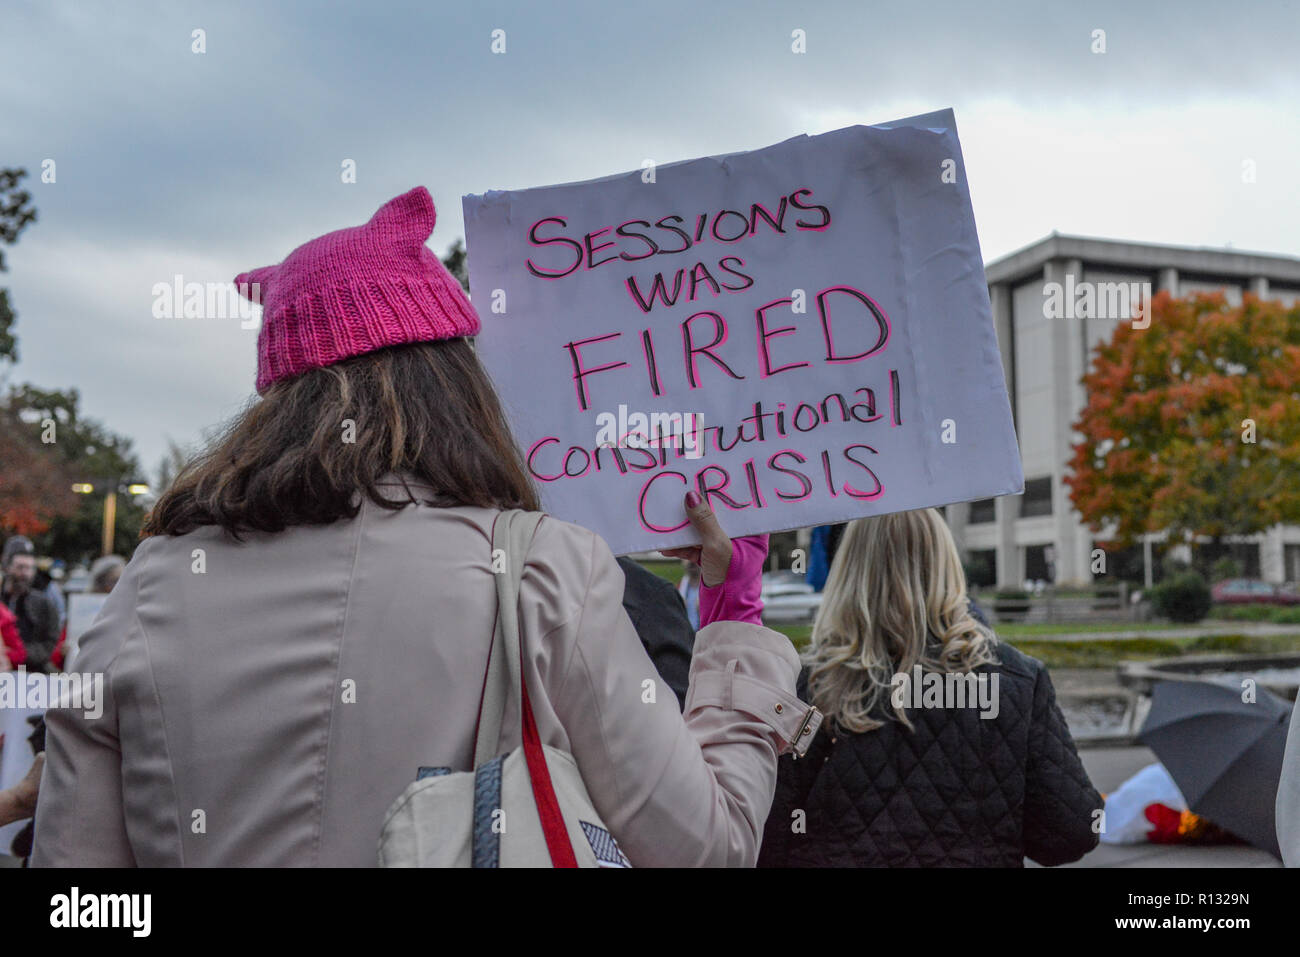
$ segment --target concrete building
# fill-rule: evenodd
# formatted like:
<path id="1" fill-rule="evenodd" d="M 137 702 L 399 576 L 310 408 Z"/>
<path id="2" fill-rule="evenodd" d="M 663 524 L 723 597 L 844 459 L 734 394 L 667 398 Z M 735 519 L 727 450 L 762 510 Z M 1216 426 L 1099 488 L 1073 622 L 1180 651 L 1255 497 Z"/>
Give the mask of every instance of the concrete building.
<path id="1" fill-rule="evenodd" d="M 1239 304 L 1243 291 L 1293 304 L 1300 296 L 1300 258 L 1285 256 L 1092 239 L 1055 234 L 986 265 L 986 276 L 1026 480 L 1024 495 L 947 506 L 946 515 L 962 552 L 994 568 L 999 586 L 1039 579 L 1072 585 L 1091 581 L 1092 535 L 1072 507 L 1063 478 L 1075 435 L 1070 427 L 1086 401 L 1082 378 L 1094 347 L 1131 315 L 1123 306 L 1123 293 L 1134 284 L 1149 283 L 1152 291 L 1168 290 L 1175 296 L 1222 289 L 1230 302 Z M 1300 580 L 1300 527 L 1279 527 L 1239 543 L 1235 550 L 1248 575 L 1276 582 Z M 1077 317 L 1071 303 L 1079 290 L 1097 290 L 1096 304 L 1086 319 Z M 1067 314 L 1049 319 L 1063 292 Z"/>

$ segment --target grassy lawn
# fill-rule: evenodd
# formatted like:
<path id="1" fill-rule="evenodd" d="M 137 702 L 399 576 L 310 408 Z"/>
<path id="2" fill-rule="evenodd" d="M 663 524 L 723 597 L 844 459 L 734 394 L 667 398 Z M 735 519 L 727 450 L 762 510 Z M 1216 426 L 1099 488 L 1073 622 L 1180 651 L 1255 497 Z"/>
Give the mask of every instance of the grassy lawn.
<path id="1" fill-rule="evenodd" d="M 648 560 L 639 562 L 645 568 L 659 576 L 671 582 L 674 586 L 678 585 L 684 573 L 685 565 L 680 561 L 676 560 L 654 561 Z"/>
<path id="2" fill-rule="evenodd" d="M 1026 624 L 1011 622 L 1000 623 L 994 627 L 998 635 L 1006 638 L 1043 636 L 1065 634 L 1140 631 L 1157 633 L 1161 631 L 1188 626 L 1161 621 L 1132 622 L 1101 621 L 1078 623 L 1038 623 Z"/>
<path id="3" fill-rule="evenodd" d="M 1260 621 L 1283 624 L 1300 624 L 1300 606 L 1266 606 L 1262 605 L 1248 606 L 1215 605 L 1208 616 L 1217 620 L 1242 621 Z"/>
<path id="4" fill-rule="evenodd" d="M 1097 622 L 1077 624 L 1028 624 L 1006 623 L 997 625 L 995 629 L 999 637 L 1007 639 L 1029 638 L 1063 634 L 1090 633 L 1101 633 L 1113 631 L 1148 631 L 1157 633 L 1177 626 L 1163 622 Z M 811 628 L 810 624 L 774 624 L 768 626 L 787 635 L 799 648 L 809 639 Z"/>
<path id="5" fill-rule="evenodd" d="M 1050 668 L 1110 668 L 1122 661 L 1147 661 L 1181 656 L 1185 651 L 1182 645 L 1195 639 L 1138 638 L 1138 639 L 1063 641 L 1012 640 L 1007 642 L 1022 652 L 1040 660 Z"/>
<path id="6" fill-rule="evenodd" d="M 1025 624 L 1010 622 L 1001 623 L 995 626 L 995 631 L 1000 638 L 1011 640 L 1084 633 L 1091 634 L 1101 634 L 1111 632 L 1142 632 L 1157 636 L 1162 632 L 1184 628 L 1189 626 L 1163 621 L 1131 622 L 1102 621 L 1075 623 L 1039 623 Z M 773 628 L 788 635 L 798 642 L 806 639 L 810 630 L 809 625 L 774 625 Z"/>
<path id="7" fill-rule="evenodd" d="M 809 641 L 811 629 L 811 625 L 805 624 L 772 624 L 767 626 L 785 635 L 789 638 L 796 648 L 801 650 Z"/>
<path id="8" fill-rule="evenodd" d="M 1036 641 L 1005 634 L 999 627 L 998 634 L 1019 650 L 1044 662 L 1048 667 L 1091 668 L 1108 668 L 1127 660 L 1145 661 L 1194 654 L 1225 653 L 1254 654 L 1279 653 L 1300 651 L 1300 634 L 1272 636 L 1207 635 L 1185 638 L 1144 637 L 1129 639 L 1108 639 Z M 811 626 L 778 624 L 769 626 L 790 638 L 796 648 L 802 649 L 809 640 Z"/>
<path id="9" fill-rule="evenodd" d="M 1103 668 L 1112 667 L 1121 661 L 1145 661 L 1189 655 L 1210 654 L 1273 654 L 1300 651 L 1300 634 L 1272 636 L 1207 635 L 1190 638 L 1146 638 L 1109 640 L 1105 639 L 1078 641 L 1053 641 L 1013 640 L 1008 642 L 1023 652 L 1041 660 L 1050 667 Z"/>

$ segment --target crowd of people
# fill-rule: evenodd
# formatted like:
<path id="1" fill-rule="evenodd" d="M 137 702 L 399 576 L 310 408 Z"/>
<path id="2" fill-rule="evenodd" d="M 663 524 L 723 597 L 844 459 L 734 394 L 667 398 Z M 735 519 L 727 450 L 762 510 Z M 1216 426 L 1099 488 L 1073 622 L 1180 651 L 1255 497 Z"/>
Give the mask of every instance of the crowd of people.
<path id="1" fill-rule="evenodd" d="M 23 665 L 24 670 L 45 673 L 64 667 L 67 638 L 67 598 L 54 575 L 38 567 L 35 546 L 27 536 L 15 535 L 5 540 L 0 557 L 0 636 L 4 640 L 0 649 L 0 673 Z M 89 591 L 94 594 L 111 593 L 128 561 L 120 555 L 105 555 L 91 563 L 88 575 Z"/>
<path id="2" fill-rule="evenodd" d="M 34 815 L 33 866 L 372 866 L 386 811 L 422 769 L 471 771 L 497 610 L 492 526 L 503 510 L 541 508 L 502 409 L 470 342 L 479 321 L 463 290 L 426 246 L 435 209 L 421 188 L 387 203 L 366 225 L 322 236 L 236 282 L 265 305 L 258 355 L 258 397 L 179 476 L 150 512 L 143 538 L 77 653 L 75 670 L 105 675 L 102 714 L 50 708 L 42 768 L 0 799 L 0 815 Z M 679 592 L 578 525 L 544 517 L 524 555 L 517 603 L 523 689 L 541 744 L 570 753 L 607 833 L 584 828 L 601 862 L 651 866 L 1021 866 L 1026 857 L 1051 865 L 1074 861 L 1096 845 L 1101 798 L 1086 777 L 1043 665 L 1002 643 L 970 603 L 956 546 L 940 514 L 930 509 L 855 520 L 837 537 L 809 647 L 800 655 L 786 636 L 762 625 L 761 576 L 768 548 L 766 535 L 730 539 L 708 501 L 692 490 L 682 504 L 701 544 L 668 552 L 692 565 Z M 53 668 L 60 621 L 52 602 L 30 588 L 31 543 L 5 550 L 4 603 L 17 619 L 15 652 L 31 668 Z M 894 677 L 913 670 L 995 679 L 996 708 L 900 705 Z M 501 723 L 499 753 L 521 746 L 518 715 Z M 355 422 L 354 441 L 339 441 L 343 421 Z"/>
<path id="3" fill-rule="evenodd" d="M 35 549 L 29 538 L 14 535 L 5 541 L 0 557 L 0 607 L 0 632 L 4 633 L 4 653 L 0 660 L 0 669 L 7 669 L 21 664 L 33 671 L 45 671 L 52 667 L 52 660 L 64 622 L 64 601 L 58 586 L 52 582 L 39 583 Z"/>

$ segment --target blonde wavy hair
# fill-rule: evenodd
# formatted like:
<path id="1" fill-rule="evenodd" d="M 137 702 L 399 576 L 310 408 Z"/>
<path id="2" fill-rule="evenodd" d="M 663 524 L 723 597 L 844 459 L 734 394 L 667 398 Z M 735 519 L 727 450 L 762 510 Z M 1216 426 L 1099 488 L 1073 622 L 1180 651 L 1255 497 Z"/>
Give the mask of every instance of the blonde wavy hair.
<path id="1" fill-rule="evenodd" d="M 832 565 L 804 659 L 810 670 L 809 690 L 813 703 L 844 732 L 861 733 L 882 726 L 883 702 L 890 702 L 895 718 L 912 730 L 905 708 L 891 704 L 892 682 L 895 673 L 911 673 L 918 663 L 929 672 L 966 672 L 984 664 L 995 663 L 996 637 L 970 615 L 964 571 L 952 536 L 941 514 L 930 508 L 856 520 L 848 525 Z"/>

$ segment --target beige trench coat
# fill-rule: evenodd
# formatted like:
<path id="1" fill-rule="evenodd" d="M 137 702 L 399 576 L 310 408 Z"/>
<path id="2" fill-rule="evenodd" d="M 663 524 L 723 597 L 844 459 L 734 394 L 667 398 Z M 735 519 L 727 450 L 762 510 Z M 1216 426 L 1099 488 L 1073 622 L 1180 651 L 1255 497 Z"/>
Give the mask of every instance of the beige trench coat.
<path id="1" fill-rule="evenodd" d="M 105 675 L 105 706 L 99 719 L 73 709 L 50 709 L 33 858 L 35 866 L 374 866 L 382 816 L 423 765 L 471 769 L 473 734 L 496 605 L 490 550 L 491 510 L 415 503 L 393 512 L 366 501 L 356 519 L 229 541 L 215 528 L 143 541 L 95 625 L 83 636 L 75 671 Z M 523 575 L 519 610 L 530 696 L 543 742 L 572 752 L 598 811 L 634 866 L 753 866 L 774 790 L 778 753 L 807 750 L 820 717 L 794 696 L 799 660 L 786 637 L 760 626 L 720 621 L 697 635 L 685 716 L 654 668 L 621 605 L 624 578 L 603 540 L 581 527 L 548 518 L 539 527 Z M 514 707 L 506 716 L 503 750 L 519 745 L 519 715 Z M 388 485 L 384 494 L 407 500 L 401 485 Z"/>

